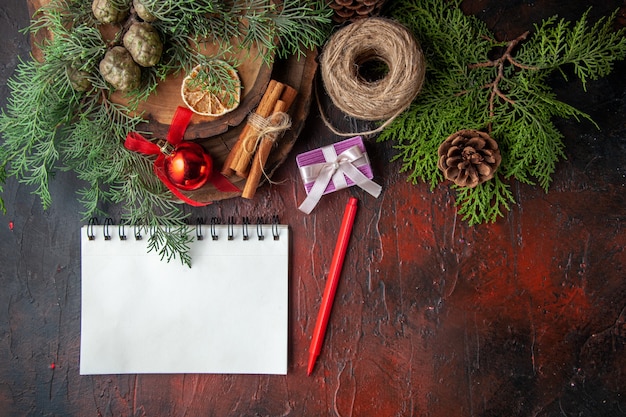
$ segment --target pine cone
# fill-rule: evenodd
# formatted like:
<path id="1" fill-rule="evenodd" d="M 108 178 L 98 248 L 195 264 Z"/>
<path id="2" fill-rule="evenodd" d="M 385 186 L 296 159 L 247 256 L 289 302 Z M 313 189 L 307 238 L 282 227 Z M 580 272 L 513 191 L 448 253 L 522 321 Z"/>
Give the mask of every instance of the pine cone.
<path id="1" fill-rule="evenodd" d="M 329 5 L 335 12 L 333 18 L 334 21 L 338 23 L 342 23 L 355 20 L 362 18 L 378 15 L 386 0 L 332 0 Z"/>
<path id="2" fill-rule="evenodd" d="M 439 147 L 438 152 L 439 157 L 438 168 L 443 171 L 445 178 L 460 186 L 472 188 L 493 178 L 501 162 L 501 156 L 497 142 L 486 133 L 480 131 L 467 129 L 459 131 L 448 137 Z"/>

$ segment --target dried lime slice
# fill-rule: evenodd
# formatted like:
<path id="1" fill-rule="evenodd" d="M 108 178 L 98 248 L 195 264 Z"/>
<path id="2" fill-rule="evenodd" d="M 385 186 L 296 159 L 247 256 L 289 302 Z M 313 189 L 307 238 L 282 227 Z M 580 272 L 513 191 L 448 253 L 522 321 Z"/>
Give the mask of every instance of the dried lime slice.
<path id="1" fill-rule="evenodd" d="M 220 116 L 234 110 L 239 106 L 241 93 L 241 82 L 236 70 L 232 66 L 225 62 L 220 60 L 212 60 L 209 65 L 197 65 L 183 80 L 181 87 L 181 95 L 184 102 L 191 110 L 198 114 L 205 116 Z"/>

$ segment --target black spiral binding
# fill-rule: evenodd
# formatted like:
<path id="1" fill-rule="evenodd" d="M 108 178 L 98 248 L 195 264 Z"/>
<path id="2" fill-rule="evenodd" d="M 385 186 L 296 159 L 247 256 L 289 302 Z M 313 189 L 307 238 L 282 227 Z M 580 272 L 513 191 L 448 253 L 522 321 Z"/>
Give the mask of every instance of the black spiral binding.
<path id="1" fill-rule="evenodd" d="M 263 223 L 263 219 L 262 217 L 258 217 L 257 220 L 257 234 L 258 240 L 264 240 L 263 227 L 262 228 Z"/>
<path id="2" fill-rule="evenodd" d="M 95 240 L 95 237 L 94 226 L 98 224 L 97 219 L 95 218 L 90 218 L 86 229 L 88 240 Z"/>
<path id="3" fill-rule="evenodd" d="M 242 226 L 243 239 L 244 241 L 249 240 L 248 225 L 249 227 L 250 222 L 248 217 L 243 217 Z"/>
<path id="4" fill-rule="evenodd" d="M 125 228 L 125 223 L 126 222 L 122 221 L 119 226 L 118 229 L 118 235 L 120 240 L 127 240 L 127 238 Z"/>
<path id="5" fill-rule="evenodd" d="M 276 215 L 274 215 L 272 219 L 272 233 L 274 240 L 279 240 L 280 236 L 279 235 L 279 230 L 278 226 L 279 224 L 279 217 Z"/>
<path id="6" fill-rule="evenodd" d="M 113 219 L 109 217 L 105 219 L 102 228 L 103 236 L 105 240 L 112 240 L 112 229 L 115 225 Z M 96 235 L 95 227 L 99 225 L 98 219 L 94 217 L 89 219 L 86 230 L 88 240 L 96 240 Z M 219 240 L 219 235 L 217 226 L 221 224 L 221 220 L 217 217 L 212 217 L 209 224 L 210 235 L 212 240 Z M 242 219 L 242 239 L 246 241 L 250 240 L 250 226 L 252 225 L 249 217 L 245 216 Z M 257 217 L 256 224 L 256 234 L 258 240 L 265 240 L 264 227 L 266 224 L 263 217 Z M 279 223 L 279 216 L 273 215 L 271 223 L 271 233 L 274 240 L 280 240 Z M 227 220 L 227 240 L 234 240 L 235 236 L 235 216 L 229 216 Z M 197 217 L 195 225 L 196 240 L 204 240 L 203 228 L 205 222 L 203 217 Z M 118 236 L 120 240 L 127 240 L 126 229 L 128 225 L 122 221 L 118 227 Z M 136 240 L 142 240 L 143 236 L 142 232 L 143 226 L 133 225 L 133 235 Z M 171 226 L 166 226 L 167 231 L 171 230 Z"/>
<path id="7" fill-rule="evenodd" d="M 229 218 L 228 216 L 228 232 L 227 237 L 228 235 L 228 240 L 234 240 L 234 221 L 235 223 L 234 217 L 230 216 Z"/>
<path id="8" fill-rule="evenodd" d="M 211 220 L 210 225 L 210 229 L 212 240 L 218 240 L 219 237 L 216 231 L 216 227 L 219 223 L 220 225 L 220 220 L 216 217 L 212 217 Z"/>
<path id="9" fill-rule="evenodd" d="M 197 240 L 203 240 L 202 227 L 204 223 L 204 218 L 200 217 L 197 218 L 196 227 L 196 236 Z"/>
<path id="10" fill-rule="evenodd" d="M 112 218 L 106 218 L 103 227 L 103 231 L 104 239 L 107 240 L 111 240 L 111 234 L 109 228 L 113 226 L 113 222 Z"/>

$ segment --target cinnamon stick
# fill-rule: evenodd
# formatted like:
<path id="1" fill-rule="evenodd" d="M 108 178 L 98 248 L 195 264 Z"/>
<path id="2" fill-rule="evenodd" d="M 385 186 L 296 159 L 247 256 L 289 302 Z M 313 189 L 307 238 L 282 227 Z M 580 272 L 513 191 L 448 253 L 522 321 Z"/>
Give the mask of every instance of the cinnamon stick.
<path id="1" fill-rule="evenodd" d="M 240 134 L 236 145 L 233 149 L 236 153 L 229 162 L 228 168 L 244 179 L 254 151 L 254 146 L 257 136 L 256 129 L 247 122 Z M 284 84 L 275 80 L 271 80 L 266 91 L 259 104 L 255 112 L 259 117 L 266 118 L 270 116 L 285 87 Z"/>
<path id="2" fill-rule="evenodd" d="M 272 133 L 263 138 L 259 144 L 253 159 L 241 197 L 248 199 L 253 198 L 261 178 L 265 164 L 274 145 L 277 134 L 276 133 Z M 277 114 L 286 112 L 286 103 L 280 99 L 276 104 L 274 111 L 274 114 L 271 119 L 272 124 L 278 122 Z"/>
<path id="3" fill-rule="evenodd" d="M 298 93 L 298 91 L 294 88 L 288 85 L 285 85 L 282 95 L 280 96 L 280 100 L 284 101 L 286 105 L 286 109 L 285 112 L 287 112 L 293 104 L 294 103 Z"/>
<path id="4" fill-rule="evenodd" d="M 256 128 L 249 125 L 246 125 L 251 127 L 239 138 L 243 137 L 242 148 L 235 167 L 231 166 L 239 177 L 246 179 L 250 163 L 254 154 L 258 137 L 258 132 Z M 276 88 L 272 91 L 267 100 L 264 107 L 259 106 L 257 109 L 256 114 L 264 118 L 270 117 L 278 100 L 279 100 L 285 86 L 283 83 L 278 82 Z"/>
<path id="5" fill-rule="evenodd" d="M 235 172 L 235 168 L 237 165 L 238 160 L 242 151 L 243 142 L 244 138 L 248 135 L 251 128 L 247 123 L 242 130 L 237 141 L 227 156 L 222 169 L 222 174 L 226 176 L 232 176 Z M 265 92 L 259 103 L 256 112 L 263 111 L 267 111 L 268 103 L 274 97 L 276 88 L 282 88 L 277 80 L 271 79 Z M 274 102 L 269 110 L 271 112 L 276 102 Z M 264 118 L 269 116 L 268 113 Z"/>
<path id="6" fill-rule="evenodd" d="M 253 198 L 260 182 L 267 160 L 276 141 L 277 133 L 262 139 L 254 156 L 241 197 L 249 199 Z M 287 113 L 294 101 L 298 93 L 295 89 L 289 86 L 285 86 L 285 90 L 281 96 L 281 99 L 277 102 L 273 112 L 272 123 L 278 123 L 279 113 Z"/>
<path id="7" fill-rule="evenodd" d="M 285 103 L 285 109 L 283 112 L 288 112 L 291 106 L 295 100 L 298 94 L 297 90 L 290 86 L 283 83 L 283 91 L 279 99 Z M 245 161 L 240 157 L 239 162 L 237 168 L 236 173 L 239 177 L 243 178 L 247 178 L 250 168 L 250 160 Z M 275 109 L 269 113 L 267 117 L 271 116 L 272 114 L 276 112 Z M 250 155 L 250 159 L 252 159 L 253 155 Z M 257 137 L 252 138 L 256 141 Z M 256 129 L 252 129 L 253 131 Z"/>

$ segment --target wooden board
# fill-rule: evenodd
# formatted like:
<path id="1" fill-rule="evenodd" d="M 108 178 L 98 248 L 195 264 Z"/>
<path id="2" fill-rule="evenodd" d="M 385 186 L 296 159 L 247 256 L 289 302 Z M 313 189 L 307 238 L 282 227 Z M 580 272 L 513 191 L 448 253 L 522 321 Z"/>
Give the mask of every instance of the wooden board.
<path id="1" fill-rule="evenodd" d="M 235 67 L 242 84 L 241 98 L 239 106 L 231 112 L 219 117 L 213 117 L 194 114 L 185 134 L 186 139 L 200 139 L 224 133 L 230 128 L 239 125 L 258 104 L 270 79 L 273 65 L 265 62 L 257 49 L 249 49 L 222 58 Z M 144 102 L 139 105 L 138 111 L 147 121 L 146 130 L 151 131 L 155 137 L 165 137 L 169 128 L 169 125 L 178 106 L 185 106 L 181 96 L 181 85 L 184 78 L 187 74 L 181 71 L 177 74 L 172 74 L 158 84 L 155 92 Z M 204 44 L 202 52 L 207 57 L 219 56 L 218 47 L 214 44 Z M 112 100 L 119 103 L 126 103 L 123 94 L 117 92 L 112 95 Z"/>
<path id="2" fill-rule="evenodd" d="M 295 57 L 275 62 L 272 78 L 289 85 L 298 91 L 298 96 L 289 113 L 292 119 L 292 126 L 282 137 L 269 157 L 265 171 L 268 177 L 285 161 L 302 130 L 309 112 L 313 93 L 313 82 L 317 67 L 317 51 L 311 51 L 306 56 L 299 59 Z M 232 147 L 236 142 L 245 122 L 235 128 L 228 130 L 224 134 L 198 141 L 209 153 L 213 157 L 215 165 L 221 169 L 226 158 Z M 185 193 L 188 197 L 200 202 L 209 202 L 238 196 L 242 193 L 222 193 L 211 184 L 207 184 L 198 190 Z M 242 190 L 245 184 L 245 180 L 232 176 L 231 181 Z"/>

